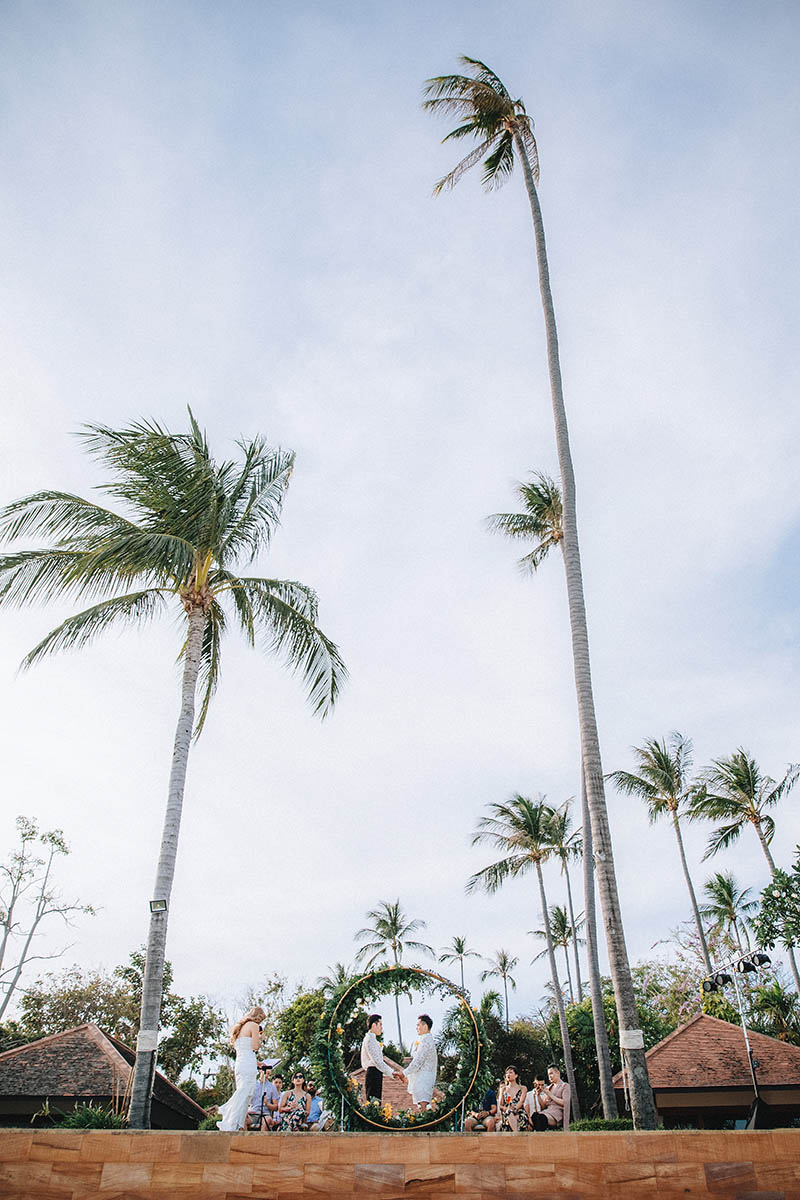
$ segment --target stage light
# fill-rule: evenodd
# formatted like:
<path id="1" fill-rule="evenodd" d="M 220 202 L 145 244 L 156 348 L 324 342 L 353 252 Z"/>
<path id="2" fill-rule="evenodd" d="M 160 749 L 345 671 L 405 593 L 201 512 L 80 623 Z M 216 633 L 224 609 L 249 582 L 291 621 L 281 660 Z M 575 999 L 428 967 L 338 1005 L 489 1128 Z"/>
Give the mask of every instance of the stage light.
<path id="1" fill-rule="evenodd" d="M 769 956 L 761 952 L 752 954 L 751 959 L 757 969 L 771 964 L 771 960 Z"/>
<path id="2" fill-rule="evenodd" d="M 719 988 L 732 983 L 733 979 L 731 975 L 725 972 L 718 972 L 712 978 Z"/>
<path id="3" fill-rule="evenodd" d="M 754 973 L 757 971 L 757 966 L 751 961 L 746 958 L 741 958 L 736 965 L 736 971 L 741 974 Z"/>
<path id="4" fill-rule="evenodd" d="M 167 913 L 167 901 L 164 899 L 152 899 L 149 903 L 151 913 Z"/>
<path id="5" fill-rule="evenodd" d="M 719 991 L 719 985 L 711 978 L 707 978 L 702 981 L 701 986 L 701 991 L 706 994 L 710 994 Z"/>

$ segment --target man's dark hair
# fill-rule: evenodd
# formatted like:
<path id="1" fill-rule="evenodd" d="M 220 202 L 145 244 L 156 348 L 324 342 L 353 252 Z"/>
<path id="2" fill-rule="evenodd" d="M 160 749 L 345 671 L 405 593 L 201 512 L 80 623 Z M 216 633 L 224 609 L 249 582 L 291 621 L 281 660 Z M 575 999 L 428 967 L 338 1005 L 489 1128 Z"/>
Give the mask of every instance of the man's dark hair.
<path id="1" fill-rule="evenodd" d="M 382 1020 L 381 1014 L 370 1014 L 367 1020 L 368 1030 L 371 1030 L 374 1025 Z"/>
<path id="2" fill-rule="evenodd" d="M 563 1073 L 561 1068 L 558 1064 L 552 1063 L 548 1065 L 547 1070 L 553 1069 L 558 1071 L 561 1075 Z"/>
<path id="3" fill-rule="evenodd" d="M 428 1014 L 424 1013 L 419 1015 L 418 1019 L 425 1023 L 427 1027 L 429 1032 L 432 1028 L 433 1020 Z"/>

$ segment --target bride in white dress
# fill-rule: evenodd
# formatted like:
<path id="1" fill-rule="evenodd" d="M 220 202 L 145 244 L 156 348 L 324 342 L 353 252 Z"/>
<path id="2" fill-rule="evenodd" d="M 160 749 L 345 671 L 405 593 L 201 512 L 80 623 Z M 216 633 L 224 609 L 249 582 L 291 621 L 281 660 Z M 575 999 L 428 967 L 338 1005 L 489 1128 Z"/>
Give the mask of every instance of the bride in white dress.
<path id="1" fill-rule="evenodd" d="M 244 1128 L 250 1101 L 254 1091 L 257 1079 L 257 1062 L 256 1055 L 262 1040 L 262 1034 L 259 1022 L 265 1021 L 265 1012 L 259 1007 L 254 1007 L 234 1026 L 231 1035 L 231 1042 L 235 1049 L 236 1055 L 234 1069 L 236 1088 L 231 1098 L 219 1108 L 221 1119 L 217 1124 L 220 1131 L 236 1131 Z"/>
<path id="2" fill-rule="evenodd" d="M 434 1040 L 431 1032 L 432 1020 L 427 1014 L 421 1014 L 417 1022 L 418 1041 L 414 1043 L 412 1059 L 404 1069 L 404 1073 L 413 1102 L 422 1112 L 431 1103 L 438 1069 L 438 1057 Z"/>

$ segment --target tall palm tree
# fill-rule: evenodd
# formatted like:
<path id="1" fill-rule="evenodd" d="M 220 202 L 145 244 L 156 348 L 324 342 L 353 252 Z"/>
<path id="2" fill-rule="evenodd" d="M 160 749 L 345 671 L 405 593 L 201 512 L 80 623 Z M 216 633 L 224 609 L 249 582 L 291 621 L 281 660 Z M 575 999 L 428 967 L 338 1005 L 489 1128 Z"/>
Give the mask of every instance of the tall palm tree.
<path id="1" fill-rule="evenodd" d="M 570 919 L 564 906 L 554 905 L 549 908 L 549 927 L 554 947 L 563 949 L 567 974 L 568 988 L 571 1004 L 575 1004 L 575 992 L 569 960 L 568 948 L 578 934 L 573 920 Z M 527 931 L 533 936 L 546 942 L 547 938 L 547 933 L 546 929 Z M 546 947 L 532 959 L 533 963 L 546 956 L 548 952 Z M 583 920 L 579 919 L 577 929 L 582 928 Z"/>
<path id="2" fill-rule="evenodd" d="M 735 843 L 746 826 L 751 825 L 755 830 L 772 876 L 777 868 L 769 848 L 775 832 L 774 820 L 768 810 L 775 807 L 794 785 L 800 775 L 800 766 L 790 763 L 782 780 L 778 782 L 763 773 L 754 758 L 741 747 L 729 757 L 715 760 L 702 774 L 701 782 L 692 795 L 690 813 L 691 817 L 723 822 L 710 836 L 704 859 L 712 856 Z M 800 975 L 792 946 L 786 946 L 796 989 L 800 995 Z"/>
<path id="3" fill-rule="evenodd" d="M 555 810 L 555 814 L 551 823 L 553 854 L 560 862 L 561 870 L 566 882 L 569 919 L 576 974 L 576 988 L 578 1003 L 583 1000 L 580 960 L 578 950 L 578 932 L 575 919 L 569 868 L 569 862 L 581 858 L 583 851 L 582 835 L 580 830 L 571 831 L 572 823 L 570 812 L 571 799 Z M 572 987 L 570 983 L 570 991 L 572 995 Z"/>
<path id="4" fill-rule="evenodd" d="M 399 965 L 404 951 L 413 950 L 435 957 L 435 952 L 431 946 L 409 938 L 410 934 L 426 927 L 426 922 L 421 919 L 407 919 L 398 899 L 395 903 L 380 902 L 378 906 L 366 914 L 372 925 L 359 930 L 355 935 L 355 941 L 366 941 L 356 955 L 356 962 L 366 961 L 367 970 L 380 958 L 391 956 L 395 965 Z M 395 988 L 395 1002 L 399 1047 L 404 1049 L 399 1010 L 399 994 Z"/>
<path id="5" fill-rule="evenodd" d="M 57 650 L 83 647 L 110 627 L 138 626 L 165 610 L 176 609 L 182 619 L 183 679 L 164 824 L 153 898 L 158 904 L 150 919 L 139 1033 L 129 1118 L 133 1128 L 148 1127 L 162 996 L 167 927 L 190 743 L 200 732 L 220 676 L 222 636 L 231 621 L 238 622 L 249 644 L 274 652 L 303 677 L 312 709 L 323 718 L 332 708 L 346 673 L 337 649 L 318 626 L 316 595 L 305 584 L 239 574 L 266 548 L 277 525 L 294 462 L 294 454 L 270 448 L 262 438 L 239 442 L 240 459 L 217 462 L 191 412 L 189 433 L 173 434 L 154 422 L 142 422 L 120 431 L 90 424 L 82 435 L 86 446 L 112 475 L 102 490 L 122 506 L 118 511 L 65 492 L 45 490 L 12 503 L 0 512 L 0 537 L 12 540 L 43 535 L 50 544 L 0 556 L 0 603 L 21 606 L 63 597 L 94 602 L 47 634 L 22 661 L 27 668 Z M 196 692 L 201 688 L 200 711 L 196 721 Z"/>
<path id="6" fill-rule="evenodd" d="M 511 955 L 504 948 L 495 952 L 495 957 L 484 960 L 490 965 L 480 973 L 481 983 L 490 978 L 501 978 L 503 982 L 505 1003 L 504 1021 L 507 1033 L 509 1029 L 509 1014 L 508 985 L 511 984 L 512 990 L 516 990 L 516 982 L 511 973 L 518 965 L 519 959 Z"/>
<path id="7" fill-rule="evenodd" d="M 757 910 L 758 902 L 750 899 L 752 888 L 740 889 L 732 872 L 718 872 L 703 885 L 707 901 L 700 906 L 700 913 L 710 921 L 711 932 L 723 932 L 731 935 L 740 951 L 749 950 L 751 945 L 748 930 L 751 914 Z"/>
<path id="8" fill-rule="evenodd" d="M 507 804 L 489 804 L 490 815 L 480 818 L 472 845 L 488 843 L 503 853 L 504 857 L 478 871 L 469 880 L 465 888 L 468 894 L 483 890 L 491 894 L 497 891 L 505 881 L 534 869 L 537 877 L 543 922 L 546 930 L 549 965 L 555 990 L 566 1068 L 573 1097 L 577 1100 L 573 1062 L 564 1003 L 559 984 L 553 942 L 547 917 L 548 909 L 541 865 L 552 856 L 551 823 L 554 811 L 541 796 L 535 801 L 516 793 Z"/>
<path id="9" fill-rule="evenodd" d="M 707 972 L 712 973 L 712 965 L 697 899 L 687 863 L 680 823 L 680 815 L 688 806 L 694 785 L 690 777 L 692 761 L 692 742 L 677 732 L 673 732 L 668 739 L 646 739 L 642 746 L 631 748 L 636 760 L 635 773 L 620 770 L 610 773 L 608 777 L 622 793 L 640 798 L 646 804 L 650 822 L 654 823 L 663 815 L 671 820 L 677 841 L 682 869 L 690 899 L 695 923 Z"/>
<path id="10" fill-rule="evenodd" d="M 605 1119 L 613 1119 L 617 1113 L 610 1051 L 603 999 L 598 947 L 595 896 L 595 863 L 585 768 L 581 762 L 581 813 L 583 836 L 583 869 L 589 987 L 603 1111 Z M 544 473 L 533 474 L 529 483 L 518 483 L 516 490 L 523 512 L 496 514 L 488 519 L 489 527 L 510 537 L 532 542 L 534 549 L 521 559 L 519 564 L 525 571 L 535 571 L 555 546 L 563 545 L 563 514 L 560 491 L 557 484 Z"/>
<path id="11" fill-rule="evenodd" d="M 622 1053 L 631 1083 L 631 1104 L 635 1126 L 648 1129 L 656 1127 L 656 1111 L 648 1074 L 622 922 L 604 787 L 604 781 L 591 678 L 588 634 L 577 528 L 575 480 L 563 393 L 558 340 L 542 214 L 536 186 L 539 170 L 538 151 L 531 121 L 521 100 L 513 98 L 497 75 L 479 60 L 462 56 L 461 63 L 471 74 L 437 77 L 427 82 L 425 109 L 454 116 L 461 122 L 445 139 L 477 138 L 478 144 L 436 186 L 437 193 L 454 186 L 466 171 L 483 159 L 483 180 L 488 189 L 499 185 L 512 173 L 516 157 L 520 162 L 531 210 L 546 340 L 551 395 L 563 509 L 563 537 L 560 544 L 564 558 L 583 763 L 590 812 L 597 876 L 621 1035 Z"/>
<path id="12" fill-rule="evenodd" d="M 466 937 L 454 935 L 450 944 L 440 952 L 438 959 L 440 963 L 451 963 L 458 962 L 460 966 L 461 985 L 462 991 L 465 990 L 464 967 L 464 958 L 469 957 L 480 957 L 478 952 L 467 947 L 467 941 Z"/>

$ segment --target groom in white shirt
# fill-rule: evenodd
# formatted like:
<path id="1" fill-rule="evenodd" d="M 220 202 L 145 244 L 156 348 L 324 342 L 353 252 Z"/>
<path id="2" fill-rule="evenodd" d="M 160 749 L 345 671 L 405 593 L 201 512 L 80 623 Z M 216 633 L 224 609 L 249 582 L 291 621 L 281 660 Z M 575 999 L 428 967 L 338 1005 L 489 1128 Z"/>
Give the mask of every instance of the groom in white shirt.
<path id="1" fill-rule="evenodd" d="M 365 1092 L 367 1101 L 374 1099 L 380 1101 L 382 1097 L 383 1075 L 403 1078 L 403 1073 L 397 1064 L 385 1059 L 378 1039 L 382 1034 L 382 1017 L 378 1014 L 371 1014 L 367 1021 L 367 1032 L 362 1040 L 361 1051 L 361 1064 L 365 1071 Z"/>

